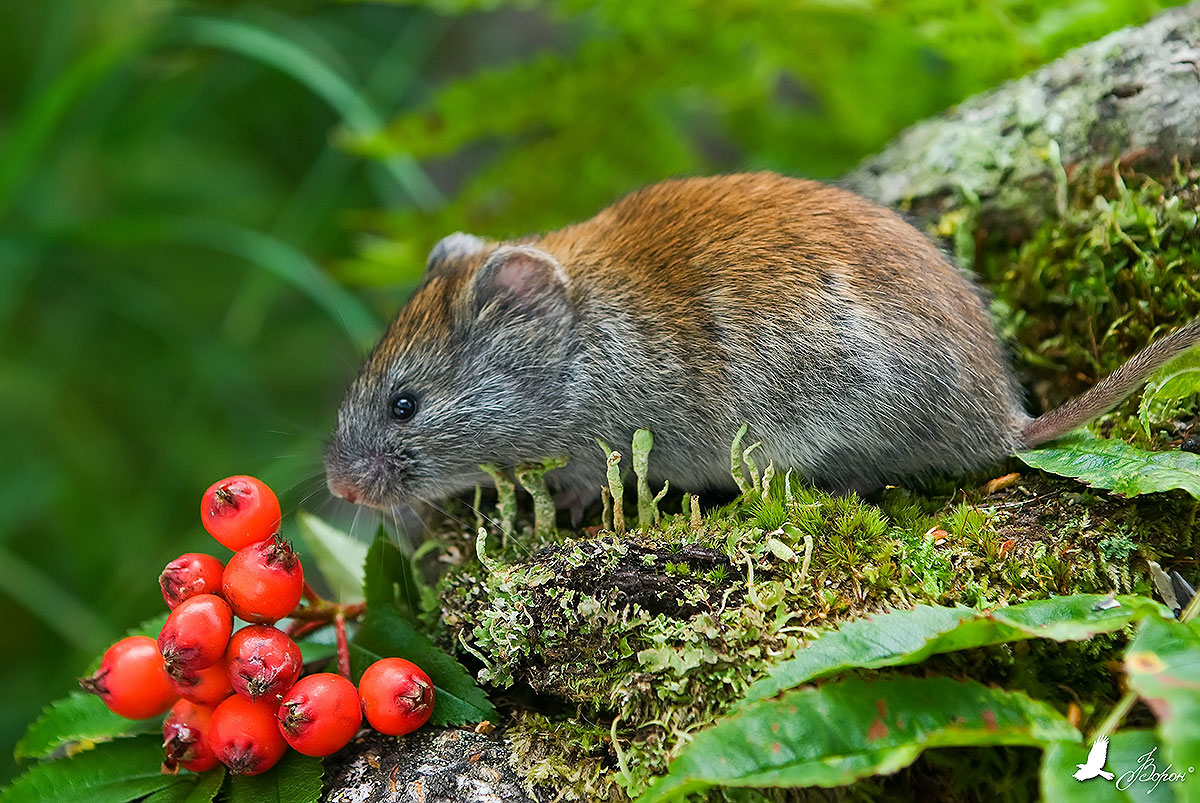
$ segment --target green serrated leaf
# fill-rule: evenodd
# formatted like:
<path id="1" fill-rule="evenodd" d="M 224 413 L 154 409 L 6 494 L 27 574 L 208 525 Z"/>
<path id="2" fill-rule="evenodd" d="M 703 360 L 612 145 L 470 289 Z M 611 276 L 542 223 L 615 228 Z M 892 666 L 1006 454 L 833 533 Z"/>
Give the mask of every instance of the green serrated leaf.
<path id="1" fill-rule="evenodd" d="M 466 669 L 452 657 L 443 652 L 418 631 L 393 608 L 385 606 L 369 607 L 358 632 L 349 645 L 353 679 L 357 680 L 369 665 L 384 657 L 401 657 L 411 661 L 428 674 L 435 687 L 435 704 L 430 721 L 436 725 L 455 725 L 498 720 L 498 714 Z"/>
<path id="2" fill-rule="evenodd" d="M 668 775 L 659 779 L 637 800 L 642 803 L 673 800 L 711 786 L 753 787 L 842 786 L 869 775 L 891 773 L 913 762 L 925 748 L 950 746 L 1033 745 L 1079 739 L 1079 732 L 1051 707 L 1022 693 L 989 688 L 973 680 L 963 683 L 944 677 L 918 678 L 901 676 L 872 682 L 852 677 L 817 688 L 807 688 L 787 693 L 777 699 L 757 702 L 697 733 L 672 763 Z"/>
<path id="3" fill-rule="evenodd" d="M 146 798 L 144 803 L 210 803 L 220 790 L 226 776 L 225 768 L 219 766 L 214 769 L 198 775 L 183 772 L 178 776 L 181 781 L 194 781 L 194 783 L 179 783 L 161 790 Z"/>
<path id="4" fill-rule="evenodd" d="M 161 727 L 161 719 L 134 721 L 118 716 L 107 709 L 98 697 L 75 690 L 67 696 L 48 705 L 26 731 L 14 748 L 14 757 L 18 760 L 46 757 L 68 744 L 104 741 L 114 738 L 156 731 Z M 151 618 L 128 630 L 126 636 L 140 635 L 157 636 L 166 618 L 165 613 Z M 91 674 L 99 665 L 101 656 L 97 656 L 84 674 Z"/>
<path id="5" fill-rule="evenodd" d="M 180 784 L 191 785 L 191 781 L 184 776 L 163 775 L 160 769 L 163 756 L 160 737 L 142 736 L 101 745 L 70 759 L 40 762 L 16 779 L 0 796 L 7 803 L 61 803 L 65 801 L 84 801 L 88 803 L 125 803 Z"/>
<path id="6" fill-rule="evenodd" d="M 378 605 L 395 605 L 411 620 L 415 621 L 416 613 L 420 610 L 419 591 L 411 562 L 393 543 L 382 527 L 367 552 L 363 570 L 364 580 L 363 593 L 369 606 Z"/>
<path id="7" fill-rule="evenodd" d="M 367 552 L 367 546 L 306 511 L 300 510 L 296 516 L 299 532 L 307 553 L 330 588 L 336 600 L 342 603 L 354 603 L 362 600 L 363 576 L 363 567 Z"/>
<path id="8" fill-rule="evenodd" d="M 111 712 L 97 696 L 76 691 L 46 707 L 41 714 L 29 727 L 14 749 L 14 756 L 19 760 L 47 757 L 63 746 L 76 743 L 106 741 L 118 737 L 153 732 L 161 728 L 161 718 L 136 721 L 127 719 Z"/>
<path id="9" fill-rule="evenodd" d="M 1075 742 L 1057 742 L 1048 746 L 1043 755 L 1040 772 L 1040 790 L 1043 799 L 1057 803 L 1132 803 L 1137 800 L 1152 803 L 1173 803 L 1175 784 L 1169 783 L 1156 784 L 1151 780 L 1142 778 L 1142 769 L 1149 768 L 1144 757 L 1157 751 L 1158 745 L 1154 733 L 1148 730 L 1128 730 L 1114 733 L 1110 739 L 1104 769 L 1115 776 L 1111 781 L 1100 776 L 1082 781 L 1073 778 L 1079 765 L 1087 763 L 1091 745 Z"/>
<path id="10" fill-rule="evenodd" d="M 1142 622 L 1135 637 L 1128 647 L 1124 660 L 1129 688 L 1137 693 L 1157 717 L 1159 738 L 1163 747 L 1163 755 L 1157 763 L 1161 767 L 1169 763 L 1177 770 L 1189 775 L 1189 782 L 1181 783 L 1175 792 L 1180 800 L 1200 800 L 1200 747 L 1200 623 L 1185 624 L 1157 616 L 1146 616 Z"/>
<path id="11" fill-rule="evenodd" d="M 846 622 L 837 630 L 821 635 L 792 658 L 779 664 L 749 688 L 742 704 L 767 697 L 809 681 L 854 667 L 875 668 L 916 663 L 934 654 L 1031 638 L 1048 638 L 1058 641 L 1086 639 L 1100 632 L 1110 632 L 1125 626 L 1145 605 L 1166 611 L 1151 599 L 1135 596 L 1116 597 L 1117 607 L 1105 607 L 1110 598 L 1098 595 L 1074 595 L 1048 598 L 984 612 L 964 607 L 919 606 Z"/>
<path id="12" fill-rule="evenodd" d="M 228 788 L 228 803 L 319 803 L 322 789 L 323 767 L 320 760 L 289 751 L 274 768 L 257 776 L 231 776 Z"/>
<path id="13" fill-rule="evenodd" d="M 1125 496 L 1181 489 L 1200 500 L 1200 455 L 1179 451 L 1153 452 L 1139 449 L 1119 440 L 1098 438 L 1087 432 L 1077 432 L 1055 441 L 1053 445 L 1017 453 L 1018 457 L 1032 467 L 1064 476 L 1072 477 L 1097 488 L 1108 489 Z"/>

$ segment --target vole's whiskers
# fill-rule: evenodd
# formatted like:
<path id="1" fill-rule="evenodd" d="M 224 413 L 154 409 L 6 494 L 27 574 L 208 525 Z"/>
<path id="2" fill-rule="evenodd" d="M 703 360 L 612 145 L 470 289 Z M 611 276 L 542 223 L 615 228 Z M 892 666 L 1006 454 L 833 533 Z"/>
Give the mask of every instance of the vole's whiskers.
<path id="1" fill-rule="evenodd" d="M 356 510 L 350 524 L 349 533 L 356 540 L 362 540 L 356 532 L 360 518 L 365 508 L 361 506 L 356 506 Z"/>
<path id="2" fill-rule="evenodd" d="M 465 521 L 448 510 L 434 502 L 431 501 L 426 503 L 440 513 L 469 531 L 474 531 L 474 523 Z M 471 504 L 471 509 L 484 520 L 493 527 L 499 528 L 500 526 L 498 522 L 475 508 Z M 530 556 L 532 552 L 529 548 L 515 538 L 511 540 L 526 557 Z"/>
<path id="3" fill-rule="evenodd" d="M 325 484 L 322 480 L 323 472 L 316 471 L 290 484 L 285 490 L 285 496 L 295 489 L 311 484 L 314 487 L 284 511 L 284 516 L 291 516 L 304 506 L 308 501 L 325 489 Z"/>

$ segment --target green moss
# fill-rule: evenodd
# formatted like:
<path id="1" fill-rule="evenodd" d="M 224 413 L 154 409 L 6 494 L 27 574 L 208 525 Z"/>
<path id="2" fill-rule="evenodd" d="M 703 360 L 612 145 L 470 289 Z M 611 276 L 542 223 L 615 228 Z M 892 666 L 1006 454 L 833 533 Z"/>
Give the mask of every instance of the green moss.
<path id="1" fill-rule="evenodd" d="M 622 799 L 623 789 L 640 790 L 650 776 L 661 772 L 681 737 L 722 713 L 767 666 L 794 653 L 815 631 L 867 612 L 917 603 L 997 605 L 1066 592 L 1150 591 L 1139 560 L 1195 541 L 1195 526 L 1187 519 L 1194 503 L 1178 494 L 1133 502 L 1085 492 L 1071 481 L 1035 475 L 986 498 L 978 487 L 952 497 L 927 496 L 892 488 L 872 504 L 855 497 L 836 497 L 793 483 L 790 501 L 781 481 L 766 498 L 754 492 L 706 516 L 698 529 L 685 514 L 662 515 L 659 529 L 620 536 L 612 533 L 540 544 L 529 558 L 513 556 L 485 571 L 470 562 L 442 580 L 441 592 L 451 634 L 486 661 L 480 678 L 500 688 L 529 689 L 566 706 L 556 716 L 530 717 L 518 710 L 510 728 L 520 763 L 534 776 L 567 785 L 579 799 Z M 1062 689 L 1115 690 L 1101 662 L 1116 650 L 1116 640 L 1099 640 L 1080 645 L 991 650 L 944 660 L 938 667 L 1019 687 L 1041 678 L 1036 692 L 1048 699 L 1072 702 Z M 584 770 L 572 742 L 557 737 L 582 725 L 615 733 Z M 765 509 L 782 510 L 785 521 L 773 531 L 760 527 Z M 806 537 L 813 543 L 809 572 L 801 571 Z M 516 539 L 531 547 L 532 527 Z"/>
<path id="2" fill-rule="evenodd" d="M 622 790 L 611 782 L 611 775 L 619 770 L 611 745 L 610 730 L 590 723 L 563 719 L 553 720 L 541 714 L 517 711 L 506 733 L 515 753 L 522 757 L 525 773 L 531 784 L 559 790 L 557 799 L 565 801 L 602 801 L 627 799 Z"/>
<path id="3" fill-rule="evenodd" d="M 1015 467 L 998 466 L 991 475 L 943 480 L 920 488 L 889 488 L 871 499 L 831 496 L 755 463 L 752 448 L 738 441 L 731 451 L 731 467 L 745 493 L 731 503 L 697 512 L 689 502 L 662 505 L 655 525 L 622 534 L 612 512 L 577 536 L 533 527 L 527 510 L 508 539 L 490 538 L 486 568 L 474 559 L 474 535 L 448 517 L 437 536 L 455 563 L 438 584 L 447 638 L 482 660 L 479 678 L 510 695 L 508 731 L 520 769 L 564 800 L 624 800 L 665 769 L 673 750 L 723 711 L 770 665 L 795 653 L 814 633 L 865 613 L 922 603 L 994 606 L 1065 593 L 1152 592 L 1144 561 L 1193 556 L 1199 544 L 1195 502 L 1180 491 L 1127 500 L 1031 470 L 1000 491 L 986 482 Z M 1120 362 L 1160 328 L 1200 315 L 1200 256 L 1194 218 L 1184 208 L 1200 196 L 1195 174 L 1162 183 L 1133 175 L 1091 178 L 1073 185 L 1067 212 L 1013 246 L 993 233 L 980 237 L 979 260 L 995 294 L 1006 332 L 1019 347 L 1018 367 L 1043 402 L 1059 402 Z M 1123 636 L 1113 635 L 1071 644 L 1032 642 L 941 656 L 915 669 L 966 675 L 1031 692 L 1064 708 L 1074 703 L 1086 721 L 1104 712 L 1118 690 L 1104 663 L 1119 652 Z M 962 761 L 990 763 L 1006 789 L 999 799 L 1024 800 L 1036 796 L 1036 758 L 1027 750 L 932 752 L 907 771 L 854 785 L 847 799 L 926 799 L 929 788 L 942 788 L 949 799 L 977 799 Z M 711 800 L 802 800 L 802 791 L 717 791 Z M 1104 420 L 1105 429 L 1133 436 L 1138 429 L 1129 404 Z M 1160 421 L 1154 437 L 1160 447 L 1179 424 Z M 641 489 L 640 523 L 654 518 L 646 487 Z M 538 715 L 520 700 L 536 694 Z M 468 511 L 450 511 L 462 521 L 474 519 Z M 643 477 L 645 452 L 634 457 Z"/>
<path id="4" fill-rule="evenodd" d="M 993 309 L 1015 350 L 1016 365 L 1044 409 L 1060 403 L 1093 384 L 1158 335 L 1200 315 L 1200 234 L 1196 210 L 1200 203 L 1200 172 L 1175 168 L 1168 176 L 1156 178 L 1126 169 L 1079 177 L 1067 188 L 1064 212 L 1030 232 L 975 232 L 982 243 L 974 265 L 994 297 Z M 1133 401 L 1102 423 L 1120 437 L 1139 435 L 1130 415 Z M 1162 446 L 1164 437 L 1148 444 Z"/>

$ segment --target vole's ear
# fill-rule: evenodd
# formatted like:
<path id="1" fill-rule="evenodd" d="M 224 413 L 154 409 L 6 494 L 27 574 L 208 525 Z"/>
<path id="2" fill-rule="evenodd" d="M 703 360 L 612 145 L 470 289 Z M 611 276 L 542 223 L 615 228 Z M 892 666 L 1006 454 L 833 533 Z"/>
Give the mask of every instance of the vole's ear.
<path id="1" fill-rule="evenodd" d="M 425 270 L 426 277 L 437 272 L 439 268 L 456 260 L 468 257 L 487 250 L 488 246 L 484 240 L 474 235 L 461 232 L 456 232 L 441 239 L 433 248 L 429 254 Z"/>
<path id="2" fill-rule="evenodd" d="M 477 271 L 471 289 L 472 308 L 476 316 L 494 311 L 506 315 L 516 314 L 528 318 L 565 317 L 571 315 L 567 293 L 569 278 L 557 260 L 551 255 L 537 248 L 526 246 L 503 246 L 495 251 Z"/>

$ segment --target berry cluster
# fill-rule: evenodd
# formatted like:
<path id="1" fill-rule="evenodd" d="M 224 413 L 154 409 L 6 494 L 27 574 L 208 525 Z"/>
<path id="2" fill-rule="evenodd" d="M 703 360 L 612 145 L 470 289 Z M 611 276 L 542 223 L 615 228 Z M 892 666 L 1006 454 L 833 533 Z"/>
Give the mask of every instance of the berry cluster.
<path id="1" fill-rule="evenodd" d="M 158 579 L 170 613 L 158 637 L 134 636 L 120 640 L 106 651 L 96 673 L 79 681 L 85 690 L 97 694 L 114 713 L 138 720 L 164 714 L 164 773 L 184 768 L 201 773 L 223 762 L 235 774 L 255 775 L 273 767 L 290 747 L 308 756 L 326 756 L 346 746 L 366 719 L 378 732 L 405 735 L 425 724 L 433 709 L 434 687 L 428 675 L 406 659 L 385 657 L 365 669 L 357 688 L 349 679 L 344 608 L 319 599 L 304 582 L 302 564 L 289 543 L 279 537 L 280 505 L 272 490 L 254 477 L 234 476 L 213 484 L 201 499 L 201 517 L 204 527 L 218 542 L 236 552 L 225 565 L 209 554 L 187 553 L 170 562 Z M 301 651 L 291 636 L 331 622 L 337 627 L 339 674 L 324 672 L 305 675 Z M 276 621 L 293 618 L 289 632 L 276 628 Z M 234 631 L 235 617 L 248 624 Z M 311 605 L 299 607 L 302 598 Z"/>

